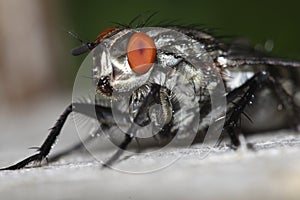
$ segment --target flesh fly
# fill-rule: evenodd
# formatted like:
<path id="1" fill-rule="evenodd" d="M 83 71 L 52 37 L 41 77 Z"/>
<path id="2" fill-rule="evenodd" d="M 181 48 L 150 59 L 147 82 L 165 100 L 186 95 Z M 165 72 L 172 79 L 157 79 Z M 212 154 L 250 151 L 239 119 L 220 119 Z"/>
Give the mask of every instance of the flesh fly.
<path id="1" fill-rule="evenodd" d="M 22 168 L 34 162 L 40 162 L 47 158 L 70 113 L 77 112 L 97 119 L 102 132 L 110 134 L 122 133 L 124 137 L 120 143 L 116 142 L 119 149 L 104 165 L 109 166 L 117 160 L 125 149 L 135 140 L 141 144 L 149 140 L 167 143 L 176 138 L 190 138 L 188 143 L 203 142 L 209 128 L 216 124 L 210 132 L 220 132 L 217 145 L 223 137 L 229 137 L 232 148 L 238 148 L 241 144 L 239 136 L 243 133 L 259 132 L 276 129 L 297 127 L 299 123 L 299 108 L 294 97 L 298 90 L 298 80 L 294 74 L 300 66 L 300 62 L 265 56 L 261 53 L 238 44 L 229 44 L 222 42 L 220 38 L 214 36 L 200 29 L 181 26 L 173 26 L 139 27 L 122 26 L 107 29 L 103 32 L 93 41 L 72 50 L 74 57 L 91 51 L 93 60 L 92 73 L 95 90 L 94 103 L 72 102 L 61 115 L 51 130 L 47 138 L 35 154 L 17 163 L 1 170 L 14 170 Z M 283 109 L 271 108 L 271 104 L 280 105 Z M 148 137 L 143 137 L 144 133 L 148 133 Z"/>

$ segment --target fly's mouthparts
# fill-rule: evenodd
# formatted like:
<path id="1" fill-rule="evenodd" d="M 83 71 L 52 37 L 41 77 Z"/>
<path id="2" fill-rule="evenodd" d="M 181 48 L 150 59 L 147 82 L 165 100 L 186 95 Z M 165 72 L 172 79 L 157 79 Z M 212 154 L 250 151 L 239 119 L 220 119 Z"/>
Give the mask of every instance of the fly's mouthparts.
<path id="1" fill-rule="evenodd" d="M 113 89 L 111 85 L 110 84 L 110 80 L 109 76 L 103 76 L 99 78 L 97 85 L 97 92 L 99 92 L 104 95 L 108 96 L 112 96 Z"/>

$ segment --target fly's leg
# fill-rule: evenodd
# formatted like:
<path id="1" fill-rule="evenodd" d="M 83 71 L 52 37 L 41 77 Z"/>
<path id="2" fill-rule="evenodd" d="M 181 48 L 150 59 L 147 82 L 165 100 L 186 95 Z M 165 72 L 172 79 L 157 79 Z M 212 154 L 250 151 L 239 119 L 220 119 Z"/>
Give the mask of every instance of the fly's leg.
<path id="1" fill-rule="evenodd" d="M 239 122 L 241 116 L 245 108 L 254 98 L 256 93 L 260 88 L 265 87 L 269 87 L 276 94 L 283 105 L 288 111 L 291 111 L 291 115 L 295 115 L 298 109 L 294 103 L 292 98 L 285 90 L 277 80 L 268 73 L 263 71 L 254 75 L 254 76 L 241 86 L 228 94 L 227 97 L 228 102 L 232 102 L 233 106 L 228 110 L 227 115 L 228 116 L 225 122 L 224 129 L 228 134 L 230 138 L 231 142 L 234 147 L 237 147 L 241 145 L 239 138 L 240 131 Z M 298 121 L 294 123 L 298 123 Z"/>
<path id="2" fill-rule="evenodd" d="M 294 130 L 298 130 L 298 126 L 300 121 L 300 110 L 296 103 L 295 102 L 292 96 L 288 94 L 284 88 L 281 85 L 274 77 L 270 76 L 269 79 L 270 84 L 273 86 L 273 90 L 275 91 L 276 95 L 282 104 L 284 108 L 288 111 L 287 113 L 289 116 L 289 123 L 290 127 L 296 129 Z"/>
<path id="3" fill-rule="evenodd" d="M 48 136 L 42 145 L 37 149 L 38 153 L 26 158 L 23 160 L 11 166 L 4 168 L 0 169 L 1 170 L 15 170 L 23 168 L 29 164 L 35 162 L 36 162 L 40 163 L 43 159 L 47 159 L 49 153 L 57 139 L 67 119 L 71 112 L 76 112 L 84 114 L 90 117 L 95 117 L 92 113 L 92 108 L 96 111 L 98 119 L 104 119 L 107 115 L 107 117 L 111 117 L 111 110 L 108 108 L 97 105 L 81 103 L 73 103 L 75 104 L 70 104 L 65 110 L 59 118 L 51 130 Z M 102 110 L 103 112 L 100 111 Z"/>
<path id="4" fill-rule="evenodd" d="M 38 148 L 38 153 L 35 154 L 19 162 L 14 165 L 10 166 L 6 168 L 0 169 L 3 170 L 13 170 L 20 169 L 24 167 L 30 163 L 35 162 L 40 162 L 45 158 L 46 158 L 50 151 L 57 138 L 60 133 L 63 126 L 64 125 L 67 118 L 71 112 L 72 112 L 73 108 L 72 104 L 68 106 L 59 118 L 51 130 L 48 136 L 40 148 Z"/>
<path id="5" fill-rule="evenodd" d="M 116 162 L 127 148 L 130 143 L 131 143 L 133 139 L 136 139 L 135 134 L 134 134 L 136 130 L 137 127 L 133 125 L 129 130 L 121 144 L 117 147 L 119 148 L 113 155 L 113 156 L 108 159 L 103 165 L 103 167 L 109 167 Z M 168 132 L 169 134 L 170 130 L 170 124 L 166 124 L 158 134 L 159 135 L 167 135 L 164 133 Z M 141 150 L 140 148 L 138 152 L 142 152 L 142 148 Z M 130 133 L 132 134 L 129 134 Z"/>
<path id="6" fill-rule="evenodd" d="M 165 102 L 169 95 L 165 88 L 157 84 L 151 84 L 150 86 L 151 88 L 148 94 L 146 95 L 141 104 L 138 108 L 137 113 L 133 120 L 134 123 L 131 126 L 125 135 L 125 137 L 122 142 L 118 146 L 118 150 L 114 153 L 112 157 L 107 160 L 103 165 L 103 167 L 109 167 L 115 162 L 116 162 L 126 149 L 133 139 L 136 139 L 136 132 L 139 128 L 139 126 L 144 126 L 148 125 L 151 121 L 149 118 L 149 109 L 152 105 L 156 103 L 161 105 L 165 115 L 166 115 L 164 121 L 164 125 L 161 131 L 159 131 L 158 135 L 166 135 L 165 133 L 166 131 L 170 131 L 170 129 L 172 122 L 172 116 L 168 116 L 173 112 L 168 111 L 169 107 L 165 104 L 168 104 Z"/>
<path id="7" fill-rule="evenodd" d="M 103 165 L 103 167 L 109 167 L 116 162 L 127 148 L 130 143 L 131 143 L 133 139 L 136 139 L 135 134 L 134 134 L 138 127 L 134 125 L 132 126 L 131 126 L 128 132 L 125 136 L 124 140 L 122 142 L 118 147 L 119 149 L 114 153 L 112 157 L 107 160 Z M 163 135 L 163 137 L 167 133 L 169 134 L 171 131 L 171 123 L 167 124 L 165 124 L 161 131 L 159 131 L 158 135 Z M 139 152 L 142 152 L 142 149 L 139 149 Z"/>
<path id="8" fill-rule="evenodd" d="M 129 144 L 130 144 L 134 137 L 134 134 L 132 133 L 130 133 L 134 126 L 132 126 L 129 130 L 127 134 L 125 134 L 125 138 L 124 139 L 120 145 L 118 145 L 118 150 L 114 153 L 112 157 L 107 160 L 103 165 L 103 167 L 110 167 L 114 162 L 118 160 L 118 158 L 122 155 L 124 150 L 126 150 Z"/>
<path id="9" fill-rule="evenodd" d="M 81 150 L 84 146 L 84 144 L 86 144 L 92 141 L 95 138 L 91 135 L 88 135 L 88 137 L 84 139 L 85 140 L 79 142 L 68 149 L 62 151 L 48 158 L 47 161 L 49 163 L 54 162 L 60 159 L 61 158 L 66 156 L 73 152 Z"/>
<path id="10" fill-rule="evenodd" d="M 85 146 L 87 144 L 91 142 L 96 139 L 95 134 L 96 136 L 99 132 L 104 131 L 110 128 L 111 127 L 106 125 L 104 126 L 103 127 L 101 123 L 101 128 L 97 129 L 93 134 L 89 134 L 86 138 L 69 148 L 58 153 L 54 155 L 49 157 L 47 161 L 50 162 L 48 163 L 54 162 L 58 160 L 62 157 L 66 156 L 76 151 L 82 150 Z"/>
<path id="11" fill-rule="evenodd" d="M 148 110 L 150 106 L 154 103 L 156 99 L 155 96 L 159 93 L 160 87 L 159 85 L 153 84 L 154 85 L 150 85 L 151 89 L 147 95 L 143 100 L 141 104 L 138 108 L 137 113 L 133 120 L 133 123 L 125 135 L 125 137 L 121 144 L 118 145 L 118 150 L 114 153 L 112 157 L 107 160 L 103 165 L 103 167 L 110 167 L 114 162 L 118 160 L 119 157 L 123 154 L 124 150 L 126 150 L 128 146 L 135 137 L 138 125 L 140 126 L 144 126 L 149 124 L 150 120 L 148 116 Z"/>

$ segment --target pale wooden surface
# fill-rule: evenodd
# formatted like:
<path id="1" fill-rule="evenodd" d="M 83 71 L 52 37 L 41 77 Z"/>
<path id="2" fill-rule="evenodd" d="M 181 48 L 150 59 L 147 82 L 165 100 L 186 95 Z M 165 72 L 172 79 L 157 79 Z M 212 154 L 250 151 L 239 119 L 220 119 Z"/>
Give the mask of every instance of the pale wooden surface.
<path id="1" fill-rule="evenodd" d="M 0 199 L 116 199 L 300 199 L 300 136 L 280 131 L 282 132 L 261 136 L 256 136 L 249 140 L 255 143 L 258 150 L 254 152 L 241 150 L 236 152 L 226 148 L 213 149 L 207 158 L 199 160 L 199 146 L 194 146 L 190 149 L 170 149 L 169 153 L 161 154 L 157 153 L 152 156 L 135 156 L 123 161 L 117 165 L 134 169 L 137 165 L 152 162 L 158 165 L 164 160 L 180 155 L 182 158 L 169 167 L 152 173 L 136 175 L 105 169 L 100 169 L 99 163 L 87 154 L 76 153 L 47 166 L 8 172 L 0 172 Z M 40 100 L 41 103 L 36 103 L 30 113 L 16 113 L 2 112 L 0 116 L 0 128 L 1 132 L 0 139 L 0 166 L 2 167 L 12 163 L 33 152 L 26 148 L 40 144 L 47 134 L 47 130 L 69 102 L 69 98 L 59 98 L 49 101 Z M 63 134 L 55 148 L 58 151 L 79 140 L 70 121 Z M 107 156 L 111 155 L 109 151 Z"/>

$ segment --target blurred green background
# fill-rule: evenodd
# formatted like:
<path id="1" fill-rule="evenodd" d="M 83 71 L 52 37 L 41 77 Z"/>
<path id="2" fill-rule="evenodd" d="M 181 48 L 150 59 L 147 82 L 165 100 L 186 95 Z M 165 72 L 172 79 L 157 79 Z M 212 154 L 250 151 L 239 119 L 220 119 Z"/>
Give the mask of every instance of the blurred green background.
<path id="1" fill-rule="evenodd" d="M 232 35 L 244 37 L 250 40 L 252 45 L 263 44 L 268 40 L 272 40 L 275 44 L 271 55 L 296 59 L 300 60 L 300 15 L 299 11 L 300 5 L 300 1 L 292 1 L 288 0 L 284 1 L 265 0 L 265 1 L 254 0 L 250 1 L 232 0 L 225 1 L 207 0 L 177 0 L 143 1 L 136 0 L 128 1 L 99 1 L 95 0 L 85 1 L 63 0 L 63 6 L 64 14 L 68 19 L 69 24 L 65 27 L 69 27 L 83 37 L 92 40 L 102 31 L 109 27 L 114 26 L 111 22 L 127 23 L 138 15 L 147 12 L 158 12 L 153 21 L 171 20 L 176 19 L 181 23 L 196 23 L 203 24 L 210 28 L 216 28 L 219 35 Z M 82 58 L 74 58 L 77 62 L 77 67 Z"/>
<path id="2" fill-rule="evenodd" d="M 274 47 L 271 54 L 275 56 L 300 60 L 300 16 L 299 11 L 300 1 L 294 1 L 290 0 L 282 1 L 267 0 L 263 1 L 254 0 L 250 1 L 233 0 L 229 1 L 203 0 L 194 1 L 190 0 L 173 0 L 145 1 L 135 0 L 129 1 L 113 0 L 109 1 L 89 0 L 57 0 L 49 1 L 29 0 L 25 2 L 16 0 L 0 0 L 0 21 L 6 10 L 6 18 L 2 18 L 2 27 L 0 31 L 0 38 L 3 39 L 0 57 L 0 99 L 6 99 L 10 102 L 15 101 L 21 102 L 46 92 L 50 96 L 49 91 L 62 92 L 71 90 L 76 73 L 85 56 L 72 57 L 69 50 L 81 44 L 65 32 L 70 31 L 76 32 L 84 41 L 93 41 L 99 33 L 109 27 L 115 26 L 112 22 L 127 23 L 140 14 L 159 12 L 152 21 L 173 20 L 177 20 L 182 24 L 200 23 L 209 28 L 216 28 L 217 35 L 231 35 L 248 38 L 253 46 L 264 45 L 267 40 L 273 41 Z M 16 54 L 19 55 L 26 51 L 27 55 L 19 63 L 6 62 L 5 58 L 15 59 L 8 50 L 12 45 L 13 53 L 23 45 L 27 48 Z M 43 67 L 38 63 L 35 68 L 24 70 L 28 66 L 35 65 L 28 61 L 40 58 L 47 64 Z M 42 77 L 26 88 L 24 83 L 28 83 L 38 76 Z M 33 13 L 34 9 L 38 14 L 31 18 L 21 12 Z M 41 41 L 36 46 L 30 45 L 36 41 Z M 35 72 L 41 72 L 46 71 L 42 75 L 35 75 Z M 28 77 L 24 78 L 25 72 L 28 72 Z M 19 91 L 15 92 L 17 87 Z"/>

